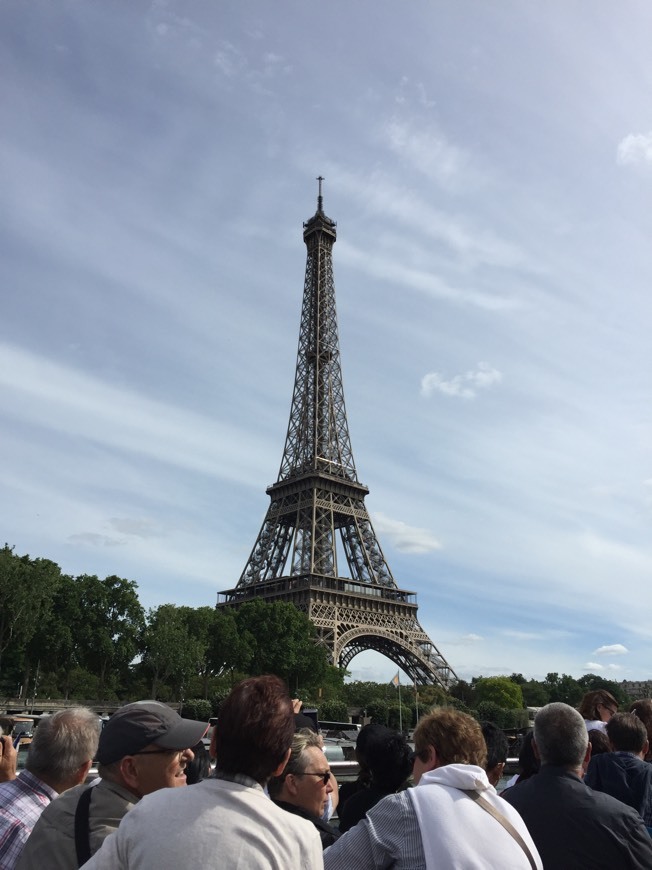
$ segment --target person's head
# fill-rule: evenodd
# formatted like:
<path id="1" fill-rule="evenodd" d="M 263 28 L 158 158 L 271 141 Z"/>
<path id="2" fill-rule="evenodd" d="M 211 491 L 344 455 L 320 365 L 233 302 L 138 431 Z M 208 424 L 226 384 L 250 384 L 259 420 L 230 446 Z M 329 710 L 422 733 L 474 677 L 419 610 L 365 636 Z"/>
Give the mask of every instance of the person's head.
<path id="1" fill-rule="evenodd" d="M 191 747 L 199 741 L 208 728 L 208 723 L 182 718 L 168 706 L 156 701 L 140 701 L 123 706 L 112 715 L 102 731 L 97 754 L 100 777 L 118 783 L 139 798 L 163 788 L 186 785 L 185 765 L 194 758 Z"/>
<path id="2" fill-rule="evenodd" d="M 381 730 L 374 733 L 366 743 L 365 750 L 366 761 L 372 786 L 385 793 L 392 793 L 398 790 L 404 784 L 411 774 L 413 762 L 413 754 L 403 734 L 381 726 Z"/>
<path id="3" fill-rule="evenodd" d="M 541 708 L 535 716 L 534 725 L 534 744 L 542 765 L 550 765 L 564 767 L 570 770 L 580 770 L 586 757 L 589 744 L 585 720 L 578 711 L 566 704 L 559 702 L 553 702 Z"/>
<path id="4" fill-rule="evenodd" d="M 589 729 L 588 734 L 589 742 L 591 746 L 591 757 L 597 755 L 611 752 L 611 745 L 606 732 L 598 729 Z"/>
<path id="5" fill-rule="evenodd" d="M 313 816 L 321 817 L 329 795 L 333 790 L 330 780 L 330 769 L 321 745 L 321 740 L 318 734 L 309 729 L 302 729 L 295 734 L 292 741 L 290 758 L 281 774 L 271 779 L 268 784 L 268 790 L 272 799 L 279 800 L 301 807 Z"/>
<path id="6" fill-rule="evenodd" d="M 435 768 L 455 763 L 476 765 L 484 768 L 487 754 L 486 745 L 479 723 L 469 715 L 450 708 L 441 708 L 420 719 L 414 733 L 415 756 L 413 774 L 415 785 L 424 773 Z"/>
<path id="7" fill-rule="evenodd" d="M 640 699 L 631 703 L 630 712 L 634 713 L 643 723 L 646 728 L 650 747 L 652 748 L 652 699 Z M 651 760 L 652 756 L 652 749 L 648 749 L 646 760 Z"/>
<path id="8" fill-rule="evenodd" d="M 48 784 L 59 793 L 84 781 L 91 766 L 98 744 L 100 733 L 100 720 L 96 713 L 85 707 L 71 707 L 41 719 L 30 744 L 25 766 L 27 770 Z"/>
<path id="9" fill-rule="evenodd" d="M 362 727 L 358 733 L 356 740 L 355 752 L 355 756 L 359 766 L 359 773 L 358 778 L 365 780 L 370 779 L 370 773 L 367 764 L 366 756 L 367 748 L 373 740 L 380 739 L 389 730 L 385 726 L 378 723 L 371 723 Z"/>
<path id="10" fill-rule="evenodd" d="M 540 762 L 533 749 L 533 731 L 529 730 L 524 736 L 521 745 L 518 758 L 519 764 L 519 780 L 523 780 L 539 772 Z"/>
<path id="11" fill-rule="evenodd" d="M 644 725 L 634 713 L 618 713 L 612 717 L 606 726 L 607 737 L 614 751 L 630 752 L 644 756 L 648 749 L 648 742 L 647 731 Z"/>
<path id="12" fill-rule="evenodd" d="M 618 703 L 612 694 L 605 689 L 599 689 L 586 693 L 579 704 L 578 711 L 583 718 L 590 721 L 599 721 L 608 722 L 611 717 L 618 711 Z"/>
<path id="13" fill-rule="evenodd" d="M 498 726 L 490 722 L 486 721 L 481 723 L 481 729 L 486 744 L 487 752 L 487 759 L 485 765 L 485 769 L 490 783 L 495 787 L 500 780 L 507 760 L 509 746 L 507 738 L 504 733 Z"/>
<path id="14" fill-rule="evenodd" d="M 247 679 L 236 685 L 230 694 L 220 706 L 218 721 L 213 733 L 213 748 L 218 770 L 227 774 L 246 774 L 263 785 L 272 776 L 280 773 L 285 765 L 294 733 L 294 717 L 292 703 L 285 684 L 278 677 L 268 675 Z"/>

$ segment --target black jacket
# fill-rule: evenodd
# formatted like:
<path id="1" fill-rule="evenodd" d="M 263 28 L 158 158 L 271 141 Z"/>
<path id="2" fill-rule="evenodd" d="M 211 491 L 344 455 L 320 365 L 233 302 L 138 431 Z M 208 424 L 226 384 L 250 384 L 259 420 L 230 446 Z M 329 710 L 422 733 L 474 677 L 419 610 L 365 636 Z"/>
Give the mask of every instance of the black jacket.
<path id="1" fill-rule="evenodd" d="M 275 800 L 274 803 L 284 810 L 290 812 L 310 821 L 314 824 L 318 831 L 321 839 L 323 850 L 332 844 L 340 837 L 340 832 L 332 827 L 330 824 L 315 816 L 298 806 L 282 801 Z"/>
<path id="2" fill-rule="evenodd" d="M 590 788 L 610 795 L 627 804 L 639 812 L 646 825 L 652 825 L 650 805 L 652 782 L 652 765 L 645 762 L 638 757 L 628 752 L 612 752 L 599 754 L 591 759 L 584 780 Z"/>
<path id="3" fill-rule="evenodd" d="M 634 810 L 609 795 L 591 790 L 578 776 L 561 767 L 543 764 L 539 773 L 504 792 L 504 799 L 520 813 L 541 856 L 545 870 L 643 870 L 652 869 L 652 840 L 639 814 Z"/>

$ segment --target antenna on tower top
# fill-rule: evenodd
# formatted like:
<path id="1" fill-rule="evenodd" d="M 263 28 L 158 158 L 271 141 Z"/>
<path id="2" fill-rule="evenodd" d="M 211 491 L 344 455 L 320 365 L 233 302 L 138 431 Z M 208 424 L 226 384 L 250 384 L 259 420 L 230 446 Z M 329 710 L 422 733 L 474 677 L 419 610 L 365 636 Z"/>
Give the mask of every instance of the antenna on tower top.
<path id="1" fill-rule="evenodd" d="M 323 209 L 322 183 L 325 179 L 321 176 L 317 177 L 318 183 L 318 211 L 322 211 Z"/>

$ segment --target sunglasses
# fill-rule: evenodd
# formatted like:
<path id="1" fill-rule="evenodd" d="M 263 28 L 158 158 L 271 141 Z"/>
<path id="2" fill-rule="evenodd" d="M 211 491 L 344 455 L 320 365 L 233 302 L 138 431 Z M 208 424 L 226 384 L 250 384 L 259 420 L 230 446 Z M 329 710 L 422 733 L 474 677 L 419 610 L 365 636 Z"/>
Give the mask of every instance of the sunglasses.
<path id="1" fill-rule="evenodd" d="M 323 772 L 311 772 L 305 771 L 299 775 L 313 775 L 321 778 L 324 786 L 328 784 L 330 780 L 331 773 L 330 771 L 322 773 Z"/>

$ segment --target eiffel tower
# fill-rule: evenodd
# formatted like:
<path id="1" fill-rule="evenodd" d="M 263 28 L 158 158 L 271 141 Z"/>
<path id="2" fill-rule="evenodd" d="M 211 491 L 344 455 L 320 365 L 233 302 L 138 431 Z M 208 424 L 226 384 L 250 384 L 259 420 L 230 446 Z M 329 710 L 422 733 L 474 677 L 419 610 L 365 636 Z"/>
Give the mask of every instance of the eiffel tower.
<path id="1" fill-rule="evenodd" d="M 457 676 L 418 622 L 416 594 L 399 588 L 383 554 L 364 503 L 369 489 L 358 480 L 349 437 L 342 382 L 332 259 L 337 224 L 323 212 L 322 177 L 318 177 L 318 202 L 316 214 L 303 224 L 307 258 L 295 380 L 288 429 L 277 482 L 267 488 L 271 501 L 257 540 L 235 589 L 221 593 L 219 606 L 234 607 L 253 598 L 288 601 L 307 614 L 317 629 L 319 641 L 327 648 L 333 664 L 345 667 L 362 650 L 376 650 L 391 660 L 415 682 L 449 687 Z M 345 560 L 349 569 L 348 577 L 339 572 Z"/>

